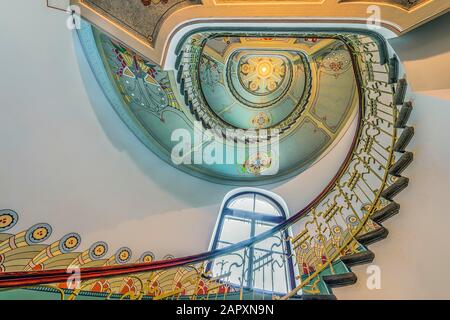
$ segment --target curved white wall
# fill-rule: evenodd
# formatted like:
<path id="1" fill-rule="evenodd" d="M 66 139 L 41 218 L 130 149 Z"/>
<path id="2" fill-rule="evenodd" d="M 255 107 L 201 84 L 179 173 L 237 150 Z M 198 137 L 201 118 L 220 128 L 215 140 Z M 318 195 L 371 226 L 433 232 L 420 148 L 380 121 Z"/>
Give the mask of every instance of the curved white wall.
<path id="1" fill-rule="evenodd" d="M 450 88 L 450 22 L 450 12 L 401 37 L 389 41 L 400 57 L 405 67 L 409 84 L 415 92 L 443 90 L 449 90 Z"/>
<path id="2" fill-rule="evenodd" d="M 448 142 L 450 137 L 449 121 L 450 116 L 450 35 L 447 31 L 450 26 L 450 14 L 447 14 L 397 39 L 393 39 L 389 41 L 404 64 L 409 85 L 415 92 L 409 94 L 409 98 L 413 102 L 414 108 L 409 125 L 415 126 L 415 136 L 408 148 L 414 152 L 414 163 L 402 174 L 410 179 L 410 185 L 395 199 L 401 206 L 400 213 L 383 224 L 391 232 L 386 239 L 369 247 L 375 254 L 374 264 L 381 268 L 381 290 L 369 290 L 366 285 L 368 277 L 366 266 L 353 268 L 359 279 L 355 286 L 333 290 L 340 299 L 450 299 L 450 280 L 446 275 L 450 269 L 450 216 L 447 202 L 450 192 L 450 147 Z"/>
<path id="3" fill-rule="evenodd" d="M 388 238 L 369 247 L 375 254 L 374 264 L 381 268 L 381 290 L 369 290 L 366 285 L 368 274 L 366 274 L 367 265 L 353 268 L 359 280 L 356 285 L 344 288 L 335 289 L 334 293 L 341 299 L 450 299 L 450 280 L 446 275 L 450 269 L 450 216 L 447 202 L 450 192 L 450 170 L 449 163 L 450 155 L 448 122 L 450 118 L 450 89 L 446 99 L 433 97 L 425 93 L 415 93 L 410 96 L 414 104 L 414 109 L 410 122 L 415 128 L 416 134 L 408 149 L 414 152 L 414 161 L 403 174 L 410 178 L 410 185 L 395 198 L 401 206 L 400 213 L 382 224 L 390 231 Z"/>

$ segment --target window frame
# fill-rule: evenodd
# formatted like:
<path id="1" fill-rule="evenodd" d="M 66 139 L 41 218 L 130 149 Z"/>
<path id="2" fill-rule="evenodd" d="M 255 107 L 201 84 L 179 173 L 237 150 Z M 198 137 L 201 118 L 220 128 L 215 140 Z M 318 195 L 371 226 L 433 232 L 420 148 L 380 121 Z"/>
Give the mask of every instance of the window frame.
<path id="1" fill-rule="evenodd" d="M 210 246 L 210 250 L 216 250 L 221 242 L 226 242 L 220 240 L 225 220 L 228 217 L 235 217 L 241 219 L 246 219 L 251 220 L 251 228 L 249 240 L 250 239 L 255 236 L 255 227 L 258 222 L 266 222 L 274 225 L 273 227 L 285 221 L 287 218 L 286 210 L 280 202 L 280 199 L 285 204 L 283 200 L 277 195 L 264 190 L 252 189 L 246 189 L 235 193 L 231 192 L 226 196 L 222 205 L 218 219 L 213 234 L 212 240 Z M 254 196 L 253 200 L 254 206 L 258 195 L 263 198 L 276 207 L 279 214 L 278 216 L 239 209 L 232 209 L 228 207 L 231 201 L 235 200 L 235 199 L 247 194 Z M 286 254 L 288 255 L 286 273 L 287 271 L 288 287 L 292 290 L 296 287 L 295 270 L 293 260 L 291 241 L 287 240 L 284 243 L 286 250 Z M 246 288 L 253 289 L 253 262 L 248 268 Z M 249 254 L 249 261 L 253 261 L 255 247 L 251 247 Z M 289 230 L 280 231 L 285 239 L 289 239 Z M 208 264 L 208 269 L 212 268 L 212 264 Z M 280 198 L 279 201 L 276 197 Z"/>

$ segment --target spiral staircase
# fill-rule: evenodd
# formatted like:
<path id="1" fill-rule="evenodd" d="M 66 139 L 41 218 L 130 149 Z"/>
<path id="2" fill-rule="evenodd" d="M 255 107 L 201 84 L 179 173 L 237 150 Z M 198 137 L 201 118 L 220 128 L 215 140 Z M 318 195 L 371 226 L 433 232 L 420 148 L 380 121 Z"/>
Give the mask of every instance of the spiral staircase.
<path id="1" fill-rule="evenodd" d="M 95 243 L 85 252 L 76 252 L 79 235 L 67 236 L 49 245 L 42 244 L 52 229 L 47 225 L 38 225 L 21 232 L 9 233 L 19 216 L 12 210 L 3 210 L 0 238 L 0 299 L 9 296 L 24 296 L 36 294 L 45 299 L 87 299 L 176 300 L 195 299 L 199 300 L 302 299 L 336 299 L 332 288 L 354 284 L 358 280 L 351 267 L 372 262 L 375 256 L 368 246 L 387 237 L 389 233 L 382 223 L 399 212 L 400 206 L 394 199 L 396 195 L 408 186 L 409 179 L 401 174 L 413 160 L 413 154 L 406 149 L 414 134 L 414 128 L 407 125 L 413 107 L 411 101 L 406 101 L 407 81 L 399 76 L 399 60 L 390 51 L 384 38 L 376 33 L 360 30 L 318 29 L 303 29 L 268 31 L 262 30 L 246 31 L 244 36 L 304 38 L 328 38 L 341 40 L 351 53 L 359 94 L 358 127 L 347 157 L 327 186 L 311 203 L 276 227 L 253 238 L 224 248 L 180 258 L 169 257 L 155 262 L 153 255 L 143 255 L 134 263 L 129 262 L 130 252 L 123 248 L 109 258 L 105 258 L 107 247 L 106 243 Z M 218 36 L 231 36 L 242 35 L 242 31 L 231 28 L 212 28 L 187 35 L 176 49 L 176 83 L 186 106 L 195 118 L 206 128 L 224 129 L 224 124 L 208 113 L 208 104 L 200 91 L 198 64 L 202 48 L 208 40 Z M 277 292 L 273 285 L 263 288 L 254 288 L 250 279 L 258 277 L 271 277 L 275 268 L 282 267 L 292 261 L 296 270 L 296 278 L 292 280 L 288 292 Z M 283 253 L 277 256 L 270 252 L 256 255 L 249 253 L 270 238 Z M 77 288 L 70 287 L 75 274 L 80 283 Z M 293 123 L 287 123 L 283 130 L 288 130 Z M 248 265 L 254 266 L 249 272 Z"/>

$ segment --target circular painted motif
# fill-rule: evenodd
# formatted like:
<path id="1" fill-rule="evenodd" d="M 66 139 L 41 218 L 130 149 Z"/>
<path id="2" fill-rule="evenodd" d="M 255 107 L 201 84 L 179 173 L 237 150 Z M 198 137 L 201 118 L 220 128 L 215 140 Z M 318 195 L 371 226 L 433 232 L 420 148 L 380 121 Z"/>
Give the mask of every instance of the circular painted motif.
<path id="1" fill-rule="evenodd" d="M 252 118 L 252 125 L 254 128 L 261 129 L 267 127 L 270 123 L 270 116 L 263 112 L 259 112 L 257 115 Z"/>
<path id="2" fill-rule="evenodd" d="M 131 258 L 132 254 L 131 249 L 124 247 L 118 250 L 116 254 L 116 262 L 119 264 L 123 264 L 128 262 Z"/>
<path id="3" fill-rule="evenodd" d="M 347 217 L 347 222 L 351 225 L 356 226 L 354 225 L 358 225 L 358 218 L 355 216 L 352 215 Z"/>
<path id="4" fill-rule="evenodd" d="M 340 234 L 342 232 L 342 228 L 339 226 L 334 226 L 332 229 L 333 233 L 336 234 Z"/>
<path id="5" fill-rule="evenodd" d="M 16 225 L 18 221 L 18 215 L 15 211 L 7 209 L 5 210 L 0 210 L 0 232 L 3 232 L 10 229 Z"/>
<path id="6" fill-rule="evenodd" d="M 238 76 L 245 89 L 253 94 L 262 95 L 266 95 L 278 89 L 283 82 L 286 76 L 286 67 L 287 63 L 282 58 L 275 56 L 260 57 L 254 56 L 250 56 L 241 60 L 239 64 L 239 71 Z"/>
<path id="7" fill-rule="evenodd" d="M 274 52 L 249 53 L 246 51 L 237 51 L 230 59 L 226 68 L 228 87 L 233 96 L 243 104 L 243 106 L 254 108 L 264 108 L 272 106 L 282 99 L 292 86 L 293 80 L 293 65 L 285 55 Z"/>
<path id="8" fill-rule="evenodd" d="M 339 49 L 334 49 L 324 57 L 320 63 L 320 67 L 321 66 L 325 72 L 333 75 L 337 77 L 342 73 L 346 71 L 351 66 L 352 62 L 349 54 L 347 50 Z"/>
<path id="9" fill-rule="evenodd" d="M 270 168 L 272 164 L 272 156 L 271 158 L 268 154 L 261 152 L 257 152 L 248 158 L 244 165 L 245 172 L 251 174 L 255 175 L 259 175 L 263 172 Z"/>
<path id="10" fill-rule="evenodd" d="M 65 235 L 60 241 L 59 248 L 62 253 L 68 253 L 76 249 L 77 249 L 81 242 L 81 236 L 76 233 L 72 233 Z"/>
<path id="11" fill-rule="evenodd" d="M 26 233 L 25 238 L 27 243 L 31 245 L 32 244 L 40 243 L 46 240 L 51 236 L 52 230 L 51 226 L 45 223 L 40 223 L 31 227 Z"/>
<path id="12" fill-rule="evenodd" d="M 102 241 L 100 241 L 93 244 L 92 244 L 89 250 L 89 255 L 92 260 L 100 259 L 105 256 L 108 250 L 108 247 L 106 243 Z"/>
<path id="13" fill-rule="evenodd" d="M 211 49 L 204 49 L 199 65 L 198 79 L 202 93 L 206 103 L 194 104 L 190 107 L 190 112 L 194 114 L 210 127 L 218 127 L 234 129 L 278 129 L 281 133 L 290 128 L 300 117 L 306 105 L 312 86 L 311 70 L 307 61 L 307 57 L 301 52 L 282 50 L 270 50 L 246 48 L 237 50 L 223 60 L 214 58 L 211 54 Z"/>
<path id="14" fill-rule="evenodd" d="M 140 262 L 145 263 L 149 263 L 154 261 L 155 259 L 155 257 L 153 253 L 151 252 L 146 252 L 142 254 L 140 258 Z"/>

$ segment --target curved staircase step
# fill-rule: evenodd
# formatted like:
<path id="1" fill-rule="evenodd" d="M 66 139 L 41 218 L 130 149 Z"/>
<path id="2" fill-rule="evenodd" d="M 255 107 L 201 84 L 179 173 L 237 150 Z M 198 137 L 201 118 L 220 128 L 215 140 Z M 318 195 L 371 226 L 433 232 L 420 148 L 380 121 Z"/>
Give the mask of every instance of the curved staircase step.
<path id="1" fill-rule="evenodd" d="M 400 79 L 397 83 L 397 85 L 394 97 L 394 104 L 397 105 L 402 105 L 404 102 L 406 95 L 407 87 L 407 83 L 406 79 Z"/>
<path id="2" fill-rule="evenodd" d="M 400 208 L 399 204 L 395 202 L 391 202 L 390 204 L 386 206 L 382 209 L 375 212 L 371 215 L 371 219 L 376 222 L 380 223 L 399 213 Z"/>
<path id="3" fill-rule="evenodd" d="M 405 150 L 407 146 L 410 142 L 412 138 L 414 135 L 414 128 L 412 127 L 405 127 L 402 133 L 398 139 L 394 147 L 394 151 L 399 152 L 405 152 Z"/>
<path id="4" fill-rule="evenodd" d="M 405 128 L 407 123 L 409 119 L 413 108 L 411 102 L 405 102 L 402 107 L 398 115 L 395 125 L 396 128 Z"/>
<path id="5" fill-rule="evenodd" d="M 384 239 L 388 236 L 389 232 L 386 228 L 382 227 L 379 228 L 379 229 L 372 231 L 362 235 L 356 237 L 356 240 L 360 243 L 365 246 L 372 244 Z"/>
<path id="6" fill-rule="evenodd" d="M 326 275 L 322 277 L 322 278 L 327 285 L 331 288 L 340 287 L 350 285 L 356 283 L 357 279 L 356 275 L 352 272 L 347 273 L 331 275 Z"/>
<path id="7" fill-rule="evenodd" d="M 414 157 L 412 152 L 404 152 L 402 155 L 396 162 L 389 170 L 389 174 L 393 175 L 394 176 L 400 177 L 401 173 L 412 163 Z"/>
<path id="8" fill-rule="evenodd" d="M 381 193 L 381 197 L 382 197 L 388 200 L 392 200 L 395 196 L 408 186 L 409 182 L 409 179 L 405 177 L 399 177 L 394 183 L 387 188 Z"/>
<path id="9" fill-rule="evenodd" d="M 371 263 L 374 260 L 375 256 L 373 252 L 369 250 L 362 252 L 344 256 L 343 256 L 339 259 L 346 264 L 346 266 L 350 267 L 358 265 L 367 263 Z"/>

